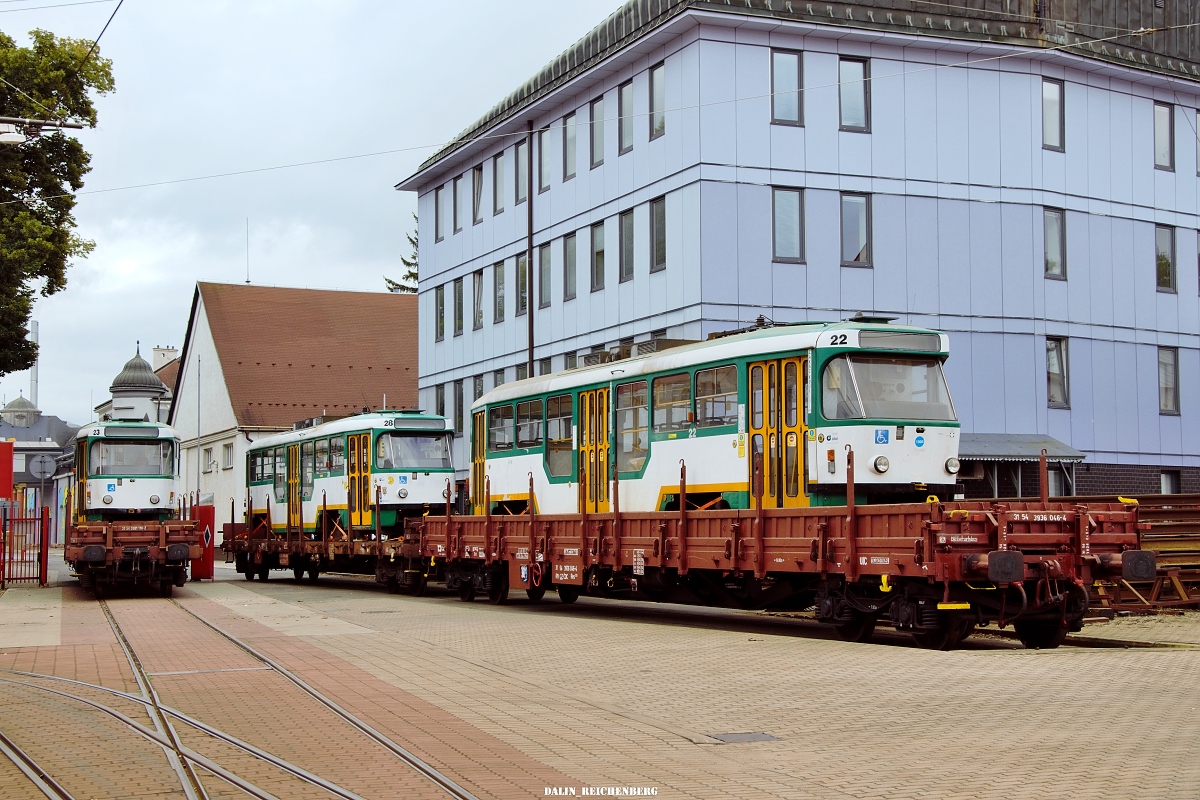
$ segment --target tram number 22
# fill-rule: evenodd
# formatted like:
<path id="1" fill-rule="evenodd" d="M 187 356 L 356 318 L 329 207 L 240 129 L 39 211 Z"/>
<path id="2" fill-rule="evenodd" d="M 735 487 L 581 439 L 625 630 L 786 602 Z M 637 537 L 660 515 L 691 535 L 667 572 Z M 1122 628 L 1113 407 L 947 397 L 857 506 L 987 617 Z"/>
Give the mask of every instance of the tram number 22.
<path id="1" fill-rule="evenodd" d="M 848 335 L 843 333 L 844 334 L 832 334 L 830 341 L 830 346 L 846 345 L 848 341 Z"/>

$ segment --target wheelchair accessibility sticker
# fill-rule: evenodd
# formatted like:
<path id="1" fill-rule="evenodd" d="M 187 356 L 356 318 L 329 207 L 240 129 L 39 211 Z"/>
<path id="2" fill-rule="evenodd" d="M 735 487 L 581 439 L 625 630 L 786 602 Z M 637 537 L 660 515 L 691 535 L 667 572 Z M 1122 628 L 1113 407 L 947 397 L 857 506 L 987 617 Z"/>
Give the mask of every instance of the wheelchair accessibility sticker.
<path id="1" fill-rule="evenodd" d="M 890 431 L 886 429 L 875 429 L 875 444 L 889 444 L 889 435 Z"/>

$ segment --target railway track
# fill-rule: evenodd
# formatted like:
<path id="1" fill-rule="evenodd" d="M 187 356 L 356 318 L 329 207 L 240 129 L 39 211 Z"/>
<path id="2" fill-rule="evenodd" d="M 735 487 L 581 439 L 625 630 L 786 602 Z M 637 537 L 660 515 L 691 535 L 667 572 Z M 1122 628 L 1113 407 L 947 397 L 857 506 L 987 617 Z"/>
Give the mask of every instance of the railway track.
<path id="1" fill-rule="evenodd" d="M 201 735 L 274 767 L 288 777 L 303 782 L 341 800 L 366 800 L 363 796 L 177 709 L 162 703 L 138 653 L 106 600 L 98 602 L 132 672 L 138 688 L 138 694 L 60 676 L 17 670 L 0 670 L 0 684 L 18 686 L 79 704 L 120 723 L 128 732 L 161 747 L 185 797 L 191 800 L 207 800 L 216 788 L 206 788 L 202 778 L 211 782 L 212 777 L 257 800 L 281 800 L 280 796 L 245 778 L 184 742 L 180 729 Z M 293 685 L 439 789 L 456 800 L 477 800 L 475 795 L 343 707 L 274 660 L 173 600 L 174 607 L 213 631 Z M 0 756 L 10 759 L 40 792 L 53 800 L 72 800 L 73 795 L 10 738 L 0 731 Z M 145 725 L 123 711 L 95 698 L 98 693 L 137 707 L 149 717 L 152 725 Z"/>

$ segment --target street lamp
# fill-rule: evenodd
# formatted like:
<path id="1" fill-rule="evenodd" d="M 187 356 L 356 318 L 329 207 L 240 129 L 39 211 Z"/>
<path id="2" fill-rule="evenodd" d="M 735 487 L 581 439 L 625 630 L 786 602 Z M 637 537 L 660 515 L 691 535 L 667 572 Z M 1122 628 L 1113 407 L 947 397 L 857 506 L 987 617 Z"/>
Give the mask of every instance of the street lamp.
<path id="1" fill-rule="evenodd" d="M 13 145 L 20 145 L 27 141 L 29 137 L 38 135 L 42 128 L 67 128 L 82 129 L 85 125 L 76 122 L 0 116 L 0 144 Z"/>

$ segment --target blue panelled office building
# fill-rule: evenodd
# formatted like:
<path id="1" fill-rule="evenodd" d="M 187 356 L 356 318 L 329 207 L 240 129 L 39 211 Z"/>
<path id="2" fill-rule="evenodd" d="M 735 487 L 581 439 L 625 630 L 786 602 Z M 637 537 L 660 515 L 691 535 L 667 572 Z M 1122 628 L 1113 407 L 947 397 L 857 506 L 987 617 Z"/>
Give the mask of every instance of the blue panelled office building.
<path id="1" fill-rule="evenodd" d="M 851 3 L 782 0 L 632 0 L 480 118 L 397 186 L 419 194 L 420 393 L 422 406 L 451 416 L 459 433 L 468 431 L 471 401 L 499 383 L 606 358 L 755 323 L 843 319 L 861 311 L 950 332 L 947 372 L 964 433 L 964 493 L 973 496 L 1036 492 L 1035 454 L 1047 446 L 1058 459 L 1051 478 L 1055 493 L 1200 492 L 1200 119 L 1200 6 L 1178 0 L 975 0 L 968 4 L 875 0 Z M 465 435 L 457 440 L 457 464 L 470 464 Z"/>

